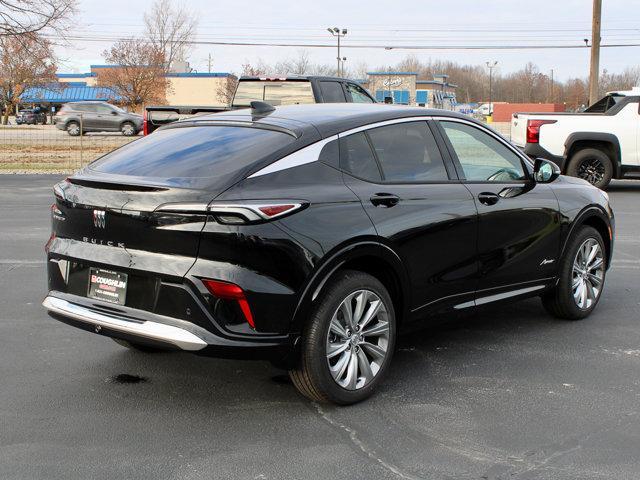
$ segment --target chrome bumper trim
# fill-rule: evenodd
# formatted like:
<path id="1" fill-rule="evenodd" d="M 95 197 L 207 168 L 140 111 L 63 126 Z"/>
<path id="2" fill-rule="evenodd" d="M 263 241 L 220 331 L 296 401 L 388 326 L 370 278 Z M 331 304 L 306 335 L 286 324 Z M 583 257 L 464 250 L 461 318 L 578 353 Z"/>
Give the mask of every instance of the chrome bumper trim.
<path id="1" fill-rule="evenodd" d="M 172 344 L 183 350 L 196 351 L 208 346 L 206 342 L 194 334 L 181 328 L 152 321 L 135 322 L 121 318 L 116 315 L 101 313 L 56 297 L 47 296 L 41 304 L 49 311 L 79 321 L 129 334 Z"/>

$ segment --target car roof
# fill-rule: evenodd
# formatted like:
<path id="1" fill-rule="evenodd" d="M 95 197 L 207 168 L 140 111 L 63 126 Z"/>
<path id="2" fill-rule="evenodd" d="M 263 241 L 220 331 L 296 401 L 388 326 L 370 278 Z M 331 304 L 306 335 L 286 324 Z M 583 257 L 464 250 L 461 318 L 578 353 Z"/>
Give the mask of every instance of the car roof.
<path id="1" fill-rule="evenodd" d="M 462 118 L 474 121 L 469 117 L 455 112 L 419 107 L 377 104 L 337 103 L 330 104 L 310 104 L 283 106 L 275 107 L 275 110 L 265 115 L 251 115 L 251 109 L 242 109 L 207 115 L 201 115 L 191 121 L 194 123 L 210 121 L 221 121 L 228 120 L 267 124 L 297 130 L 312 127 L 318 131 L 323 138 L 329 137 L 345 131 L 378 122 L 410 117 L 446 116 L 456 118 Z"/>

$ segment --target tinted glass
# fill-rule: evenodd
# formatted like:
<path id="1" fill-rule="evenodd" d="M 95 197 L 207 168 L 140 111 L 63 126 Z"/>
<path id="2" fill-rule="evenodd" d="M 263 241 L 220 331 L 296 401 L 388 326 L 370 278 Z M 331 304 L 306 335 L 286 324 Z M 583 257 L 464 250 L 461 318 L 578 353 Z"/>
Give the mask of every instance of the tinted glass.
<path id="1" fill-rule="evenodd" d="M 288 134 L 257 128 L 218 126 L 203 126 L 161 130 L 126 145 L 108 154 L 91 164 L 90 168 L 102 172 L 126 175 L 167 178 L 174 177 L 204 177 L 223 176 L 235 173 L 296 140 Z"/>
<path id="2" fill-rule="evenodd" d="M 321 81 L 320 86 L 322 93 L 323 99 L 325 103 L 342 103 L 346 102 L 346 98 L 344 92 L 340 83 L 333 81 Z"/>
<path id="3" fill-rule="evenodd" d="M 243 81 L 239 83 L 233 102 L 233 106 L 250 106 L 250 101 L 264 101 L 274 105 L 289 105 L 296 104 L 315 103 L 315 99 L 310 82 L 306 81 Z"/>
<path id="4" fill-rule="evenodd" d="M 367 138 L 364 133 L 356 133 L 340 139 L 340 164 L 343 169 L 357 177 L 376 182 L 382 181 L 381 174 Z"/>
<path id="5" fill-rule="evenodd" d="M 479 129 L 462 123 L 441 121 L 441 123 L 453 147 L 464 172 L 466 179 L 472 181 L 486 181 L 503 182 L 523 180 L 527 178 L 520 157 L 496 139 Z"/>
<path id="6" fill-rule="evenodd" d="M 435 140 L 426 122 L 409 122 L 376 128 L 368 131 L 369 136 L 381 165 L 386 182 L 423 182 L 448 180 L 446 169 Z"/>
<path id="7" fill-rule="evenodd" d="M 338 140 L 334 140 L 326 144 L 323 148 L 319 155 L 318 160 L 322 162 L 335 168 L 339 168 L 339 147 Z"/>
<path id="8" fill-rule="evenodd" d="M 351 94 L 352 102 L 355 103 L 374 103 L 374 100 L 366 93 L 364 89 L 357 85 L 348 83 L 346 85 L 347 91 Z"/>

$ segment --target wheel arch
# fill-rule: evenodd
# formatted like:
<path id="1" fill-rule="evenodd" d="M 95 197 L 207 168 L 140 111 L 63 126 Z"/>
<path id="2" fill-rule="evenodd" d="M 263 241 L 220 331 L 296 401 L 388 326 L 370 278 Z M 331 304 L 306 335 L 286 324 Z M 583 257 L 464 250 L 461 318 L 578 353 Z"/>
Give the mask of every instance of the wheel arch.
<path id="1" fill-rule="evenodd" d="M 302 331 L 309 313 L 327 283 L 337 272 L 345 270 L 355 270 L 367 273 L 378 279 L 387 289 L 391 297 L 398 322 L 401 323 L 403 318 L 407 316 L 410 303 L 407 273 L 399 256 L 389 247 L 377 241 L 366 240 L 354 243 L 336 250 L 317 268 L 303 290 L 293 316 L 291 331 Z"/>
<path id="2" fill-rule="evenodd" d="M 580 150 L 587 148 L 594 148 L 603 151 L 611 159 L 614 172 L 614 178 L 618 178 L 621 173 L 621 151 L 619 139 L 616 135 L 610 133 L 598 132 L 575 132 L 570 134 L 565 143 L 565 151 L 564 158 L 566 159 L 564 167 L 564 174 L 570 162 L 572 157 Z"/>
<path id="3" fill-rule="evenodd" d="M 561 256 L 564 256 L 568 243 L 573 234 L 582 226 L 590 226 L 596 229 L 602 237 L 605 244 L 607 263 L 607 268 L 609 268 L 611 262 L 613 245 L 612 232 L 610 226 L 610 222 L 605 212 L 600 207 L 594 206 L 590 206 L 581 211 L 572 223 L 569 231 L 564 240 L 561 253 Z"/>

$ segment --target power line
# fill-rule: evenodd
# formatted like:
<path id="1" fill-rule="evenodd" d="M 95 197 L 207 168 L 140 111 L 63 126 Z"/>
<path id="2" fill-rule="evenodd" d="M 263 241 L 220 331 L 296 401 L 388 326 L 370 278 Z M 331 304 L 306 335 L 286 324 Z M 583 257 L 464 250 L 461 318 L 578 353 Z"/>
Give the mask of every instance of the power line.
<path id="1" fill-rule="evenodd" d="M 518 45 L 419 45 L 369 44 L 349 44 L 344 47 L 352 49 L 374 49 L 397 50 L 514 50 L 579 49 L 587 49 L 590 47 L 583 45 L 528 45 L 524 44 Z M 194 45 L 246 46 L 257 47 L 285 47 L 308 48 L 335 48 L 334 44 L 320 43 L 263 42 L 212 41 L 202 40 L 195 40 L 184 43 Z M 75 36 L 71 35 L 64 38 L 68 40 L 98 42 L 112 42 L 122 40 L 131 40 L 132 37 L 106 37 Z M 611 43 L 601 45 L 601 48 L 616 48 L 639 47 L 640 43 Z M 62 40 L 62 36 L 46 35 L 47 38 Z"/>

